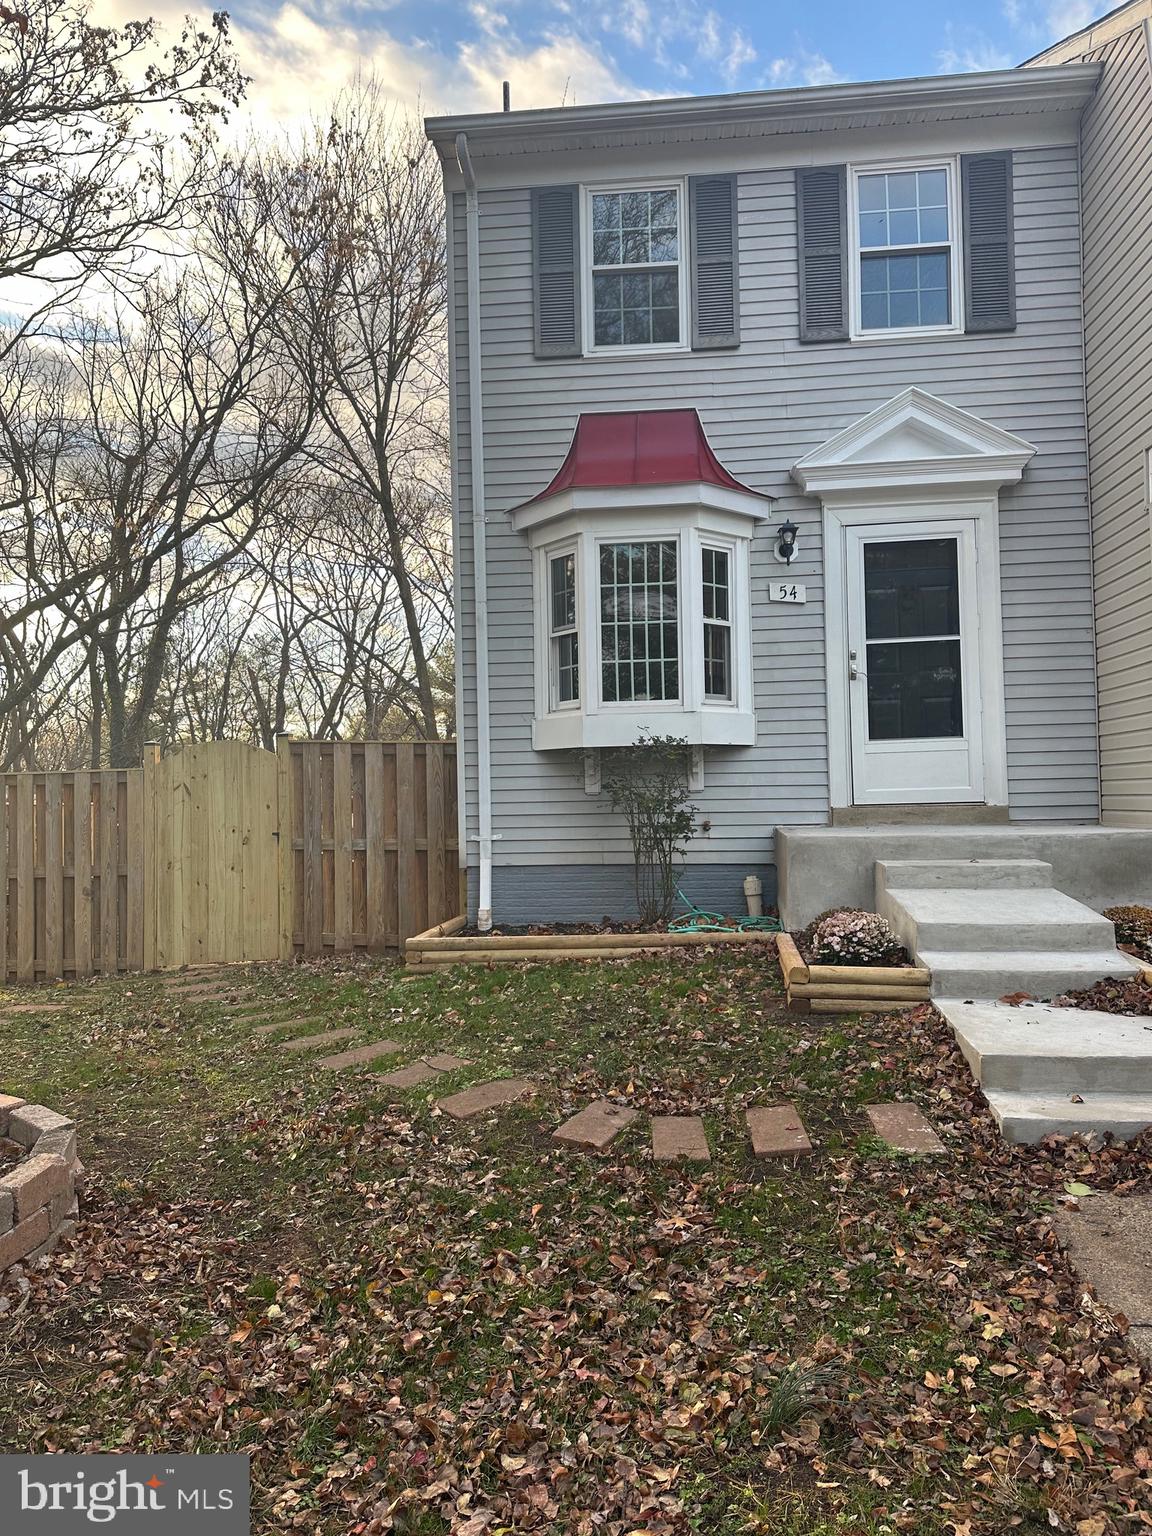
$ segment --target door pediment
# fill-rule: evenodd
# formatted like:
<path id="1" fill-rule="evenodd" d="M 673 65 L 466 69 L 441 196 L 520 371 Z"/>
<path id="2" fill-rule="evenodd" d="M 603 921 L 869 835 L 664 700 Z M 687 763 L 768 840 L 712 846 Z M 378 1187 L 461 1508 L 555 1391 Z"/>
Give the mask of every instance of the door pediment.
<path id="1" fill-rule="evenodd" d="M 791 472 L 802 489 L 826 500 L 870 491 L 928 493 L 979 487 L 990 492 L 1019 480 L 1037 449 L 1024 439 L 917 388 L 910 388 L 838 433 L 800 459 Z"/>

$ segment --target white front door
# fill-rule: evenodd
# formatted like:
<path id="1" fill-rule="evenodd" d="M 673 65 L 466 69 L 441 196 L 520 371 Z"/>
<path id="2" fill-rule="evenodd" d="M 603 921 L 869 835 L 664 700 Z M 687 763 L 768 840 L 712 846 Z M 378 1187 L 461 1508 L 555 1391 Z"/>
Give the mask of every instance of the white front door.
<path id="1" fill-rule="evenodd" d="M 846 659 L 851 740 L 852 799 L 854 804 L 981 802 L 985 797 L 981 709 L 980 622 L 975 520 L 886 523 L 844 527 L 848 655 Z"/>

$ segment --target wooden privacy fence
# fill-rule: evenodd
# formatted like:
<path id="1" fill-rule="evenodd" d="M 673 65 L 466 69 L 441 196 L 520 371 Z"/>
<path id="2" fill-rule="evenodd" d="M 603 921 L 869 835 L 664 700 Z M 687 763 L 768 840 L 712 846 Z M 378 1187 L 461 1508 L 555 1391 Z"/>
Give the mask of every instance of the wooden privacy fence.
<path id="1" fill-rule="evenodd" d="M 22 981 L 138 969 L 143 965 L 143 907 L 144 861 L 142 773 L 141 769 L 0 774 L 0 955 L 6 959 L 2 979 L 13 976 Z"/>
<path id="2" fill-rule="evenodd" d="M 29 981 L 147 969 L 401 947 L 405 939 L 461 911 L 456 811 L 456 756 L 454 743 L 330 743 L 282 739 L 275 755 L 237 742 L 192 743 L 163 759 L 153 750 L 139 769 L 0 775 L 0 980 Z"/>

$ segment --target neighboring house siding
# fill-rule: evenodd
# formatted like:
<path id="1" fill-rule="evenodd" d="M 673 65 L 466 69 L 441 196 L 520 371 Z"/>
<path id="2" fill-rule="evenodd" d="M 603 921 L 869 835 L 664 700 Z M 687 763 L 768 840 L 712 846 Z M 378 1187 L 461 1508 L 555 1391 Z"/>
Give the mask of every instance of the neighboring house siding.
<path id="1" fill-rule="evenodd" d="M 1140 4 L 1047 53 L 1041 63 L 1058 63 L 1080 58 L 1105 64 L 1101 85 L 1082 122 L 1083 225 L 1086 367 L 1093 515 L 1103 820 L 1152 827 L 1152 518 L 1147 497 L 1146 456 L 1152 445 L 1152 39 L 1152 4 Z"/>
<path id="2" fill-rule="evenodd" d="M 481 193 L 485 436 L 488 519 L 494 846 L 498 894 L 500 865 L 555 865 L 590 866 L 627 860 L 627 836 L 600 797 L 589 797 L 569 754 L 533 752 L 532 585 L 529 550 L 504 515 L 547 483 L 564 456 L 579 412 L 695 405 L 721 462 L 742 481 L 779 499 L 753 550 L 753 642 L 758 739 L 755 748 L 708 749 L 705 789 L 694 797 L 712 830 L 692 843 L 691 860 L 747 872 L 771 864 L 774 825 L 825 824 L 829 806 L 819 502 L 799 494 L 788 473 L 799 456 L 911 384 L 919 386 L 1030 440 L 1039 450 L 1022 484 L 1001 496 L 1002 570 L 1011 813 L 1019 820 L 1096 820 L 1097 810 L 1096 720 L 1082 377 L 1077 152 L 1072 146 L 1015 152 L 1015 222 L 1019 325 L 1013 335 L 802 346 L 798 339 L 798 273 L 793 172 L 788 168 L 739 173 L 741 347 L 729 353 L 534 360 L 528 191 Z M 463 515 L 457 551 L 462 584 L 469 595 L 472 576 L 466 466 L 463 199 L 456 199 L 457 442 Z M 770 554 L 770 531 L 788 515 L 800 525 L 801 554 L 791 573 L 807 585 L 808 604 L 791 608 L 766 601 L 767 582 L 781 571 Z M 471 833 L 475 834 L 475 698 L 470 657 L 465 666 L 465 734 Z M 461 614 L 465 647 L 471 632 L 471 595 Z M 496 918 L 514 919 L 498 901 Z"/>

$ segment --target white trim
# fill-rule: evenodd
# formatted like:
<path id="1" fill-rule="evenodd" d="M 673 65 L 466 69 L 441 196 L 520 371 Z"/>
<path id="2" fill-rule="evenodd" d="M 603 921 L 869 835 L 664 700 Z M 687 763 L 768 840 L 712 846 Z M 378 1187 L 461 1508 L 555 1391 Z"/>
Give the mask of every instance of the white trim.
<path id="1" fill-rule="evenodd" d="M 854 341 L 896 340 L 961 334 L 963 330 L 963 284 L 959 157 L 951 155 L 912 159 L 893 159 L 876 162 L 856 161 L 848 166 L 850 338 Z M 881 329 L 863 327 L 861 321 L 861 266 L 864 250 L 859 243 L 859 213 L 858 182 L 861 175 L 882 175 L 921 170 L 943 170 L 946 176 L 949 237 L 947 241 L 918 246 L 868 247 L 868 255 L 916 253 L 919 249 L 936 250 L 947 244 L 949 255 L 949 301 L 951 320 L 946 325 L 916 326 Z"/>
<path id="2" fill-rule="evenodd" d="M 589 182 L 580 187 L 581 208 L 580 235 L 582 270 L 579 290 L 582 297 L 582 343 L 584 356 L 631 356 L 690 352 L 689 260 L 688 199 L 686 178 L 681 176 Z M 678 277 L 679 335 L 678 341 L 642 344 L 597 345 L 594 340 L 593 246 L 592 198 L 599 194 L 614 194 L 628 191 L 658 192 L 675 191 L 677 199 L 677 235 L 678 255 L 677 262 L 624 264 L 603 270 L 626 272 L 656 268 L 675 269 Z"/>
<path id="3" fill-rule="evenodd" d="M 982 728 L 983 803 L 1000 807 L 1008 804 L 1002 624 L 999 555 L 999 506 L 995 493 L 969 497 L 962 493 L 953 498 L 879 505 L 869 502 L 824 504 L 824 533 L 826 596 L 825 642 L 830 802 L 834 810 L 856 804 L 852 786 L 851 717 L 847 669 L 848 639 L 846 531 L 850 528 L 884 526 L 893 528 L 893 537 L 900 537 L 900 525 L 975 523 L 975 539 L 980 712 Z M 914 795 L 903 793 L 892 798 L 901 802 L 915 799 Z"/>
<path id="4" fill-rule="evenodd" d="M 696 525 L 722 532 L 728 529 L 743 537 L 752 536 L 746 520 L 757 522 L 767 521 L 772 516 L 772 499 L 746 491 L 737 491 L 705 482 L 609 487 L 576 487 L 528 502 L 512 509 L 508 516 L 515 531 L 530 533 L 562 518 L 573 519 L 606 513 L 628 517 L 653 511 L 677 510 L 689 515 L 697 513 Z"/>
<path id="5" fill-rule="evenodd" d="M 939 494 L 950 497 L 960 490 L 993 490 L 1018 481 L 1036 450 L 1032 444 L 914 386 L 904 391 L 806 454 L 793 466 L 792 475 L 804 491 L 826 500 L 875 496 Z"/>

